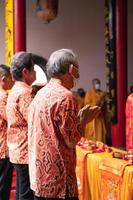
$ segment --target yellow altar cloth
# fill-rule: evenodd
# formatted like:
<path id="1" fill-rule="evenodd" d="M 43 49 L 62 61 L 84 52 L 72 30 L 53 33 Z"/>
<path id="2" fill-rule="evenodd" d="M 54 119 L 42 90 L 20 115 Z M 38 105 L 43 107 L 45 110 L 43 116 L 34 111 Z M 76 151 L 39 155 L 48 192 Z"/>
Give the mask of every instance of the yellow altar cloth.
<path id="1" fill-rule="evenodd" d="M 76 149 L 77 157 L 77 163 L 76 172 L 78 184 L 79 198 L 79 200 L 133 200 L 133 165 L 129 166 L 128 165 L 128 161 L 126 166 L 124 160 L 113 158 L 113 162 L 116 162 L 116 165 L 119 165 L 120 162 L 124 167 L 121 176 L 121 185 L 118 185 L 120 193 L 120 195 L 116 195 L 116 197 L 111 198 L 109 194 L 107 194 L 108 185 L 107 184 L 107 188 L 103 188 L 102 184 L 104 180 L 101 171 L 100 166 L 103 162 L 104 159 L 112 159 L 112 152 L 110 153 L 105 152 L 103 153 L 90 153 L 90 151 L 88 151 L 82 148 L 77 145 Z M 112 174 L 113 173 L 115 177 L 115 175 L 112 171 L 112 173 L 106 173 L 111 177 L 113 177 Z M 105 190 L 106 195 L 106 199 L 104 199 L 105 195 L 103 195 Z"/>

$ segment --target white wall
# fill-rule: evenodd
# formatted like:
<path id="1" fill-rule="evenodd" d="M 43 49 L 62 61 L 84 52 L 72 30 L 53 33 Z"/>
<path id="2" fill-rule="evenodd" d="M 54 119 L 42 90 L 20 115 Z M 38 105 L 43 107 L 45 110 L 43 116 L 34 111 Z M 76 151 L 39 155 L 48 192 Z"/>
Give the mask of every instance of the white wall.
<path id="1" fill-rule="evenodd" d="M 36 15 L 35 10 L 35 6 L 36 0 L 26 0 L 27 12 L 27 50 L 45 57 L 48 58 L 51 52 L 57 49 L 64 48 L 69 48 L 73 49 L 78 56 L 79 60 L 81 78 L 78 87 L 82 87 L 86 89 L 90 86 L 91 80 L 92 78 L 97 77 L 101 78 L 103 88 L 105 89 L 105 67 L 104 44 L 104 0 L 65 0 L 59 0 L 59 10 L 57 18 L 49 24 L 44 24 Z M 133 50 L 133 0 L 128 0 L 128 85 L 133 84 L 133 66 L 132 68 L 133 58 L 132 54 Z M 4 0 L 0 0 L 0 63 L 5 63 L 4 28 Z"/>
<path id="2" fill-rule="evenodd" d="M 81 77 L 78 86 L 87 89 L 90 85 L 91 79 L 95 77 L 99 77 L 102 81 L 104 87 L 105 75 L 105 70 L 104 47 L 104 0 L 99 1 L 99 0 L 88 1 L 88 0 L 81 1 L 73 0 L 59 0 L 59 10 L 57 18 L 49 24 L 44 24 L 36 15 L 34 7 L 36 0 L 31 0 L 27 2 L 27 50 L 32 51 L 41 55 L 48 58 L 51 52 L 58 49 L 63 48 L 70 48 L 78 55 L 80 67 L 80 71 Z"/>

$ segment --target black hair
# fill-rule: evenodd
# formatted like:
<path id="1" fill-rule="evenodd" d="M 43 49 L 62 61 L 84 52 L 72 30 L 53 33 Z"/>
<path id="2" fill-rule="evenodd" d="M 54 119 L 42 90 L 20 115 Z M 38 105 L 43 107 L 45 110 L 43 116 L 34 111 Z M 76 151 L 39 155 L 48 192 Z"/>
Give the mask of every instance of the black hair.
<path id="1" fill-rule="evenodd" d="M 15 54 L 11 61 L 11 73 L 14 79 L 14 80 L 18 81 L 22 79 L 22 72 L 24 68 L 28 69 L 30 71 L 34 64 L 33 60 L 32 53 L 23 52 L 19 52 Z"/>
<path id="2" fill-rule="evenodd" d="M 130 88 L 130 93 L 133 93 L 133 85 L 131 85 Z"/>
<path id="3" fill-rule="evenodd" d="M 0 78 L 5 75 L 10 74 L 10 70 L 9 66 L 8 66 L 4 64 L 0 64 Z"/>
<path id="4" fill-rule="evenodd" d="M 78 88 L 77 90 L 77 94 L 81 97 L 85 97 L 85 90 L 82 88 Z"/>

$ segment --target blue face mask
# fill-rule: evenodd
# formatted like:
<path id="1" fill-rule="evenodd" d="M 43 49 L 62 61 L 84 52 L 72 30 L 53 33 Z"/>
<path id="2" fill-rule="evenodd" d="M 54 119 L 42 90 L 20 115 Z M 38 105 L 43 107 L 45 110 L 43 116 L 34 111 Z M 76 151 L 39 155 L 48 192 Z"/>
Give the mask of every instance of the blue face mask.
<path id="1" fill-rule="evenodd" d="M 98 90 L 100 90 L 101 86 L 99 83 L 96 83 L 95 85 L 95 89 Z"/>

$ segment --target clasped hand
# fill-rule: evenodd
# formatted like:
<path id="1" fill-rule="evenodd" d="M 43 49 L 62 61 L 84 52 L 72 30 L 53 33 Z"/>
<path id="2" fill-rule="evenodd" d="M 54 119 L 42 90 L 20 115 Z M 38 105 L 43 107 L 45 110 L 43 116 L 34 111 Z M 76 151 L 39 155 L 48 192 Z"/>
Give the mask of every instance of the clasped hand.
<path id="1" fill-rule="evenodd" d="M 101 110 L 102 109 L 98 106 L 93 106 L 87 105 L 85 106 L 81 109 L 80 110 L 78 114 L 81 124 L 84 125 L 89 122 L 91 121 L 100 114 Z"/>

